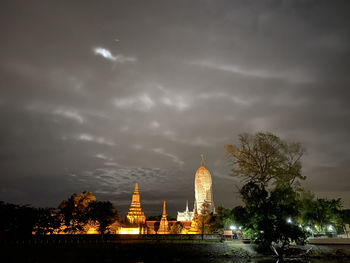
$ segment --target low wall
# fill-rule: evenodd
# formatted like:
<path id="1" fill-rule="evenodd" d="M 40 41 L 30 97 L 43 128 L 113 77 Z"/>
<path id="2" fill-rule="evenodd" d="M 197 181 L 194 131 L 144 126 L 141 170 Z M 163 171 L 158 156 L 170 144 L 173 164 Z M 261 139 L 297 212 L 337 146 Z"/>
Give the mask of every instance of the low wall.
<path id="1" fill-rule="evenodd" d="M 94 242 L 94 243 L 102 241 L 102 236 L 97 234 L 90 234 L 76 235 L 66 234 L 68 235 L 61 234 L 53 235 L 34 235 L 24 238 L 18 238 L 0 239 L 0 243 L 36 243 L 68 243 Z M 123 235 L 115 234 L 108 235 L 104 235 L 103 240 L 105 242 L 114 242 L 132 240 L 171 240 L 206 240 L 219 241 L 222 239 L 221 235 L 212 234 L 198 235 L 188 235 L 174 234 L 168 235 L 146 234 L 127 234 Z"/>
<path id="2" fill-rule="evenodd" d="M 314 239 L 309 239 L 308 242 L 309 244 L 322 245 L 350 245 L 350 238 L 312 238 Z"/>

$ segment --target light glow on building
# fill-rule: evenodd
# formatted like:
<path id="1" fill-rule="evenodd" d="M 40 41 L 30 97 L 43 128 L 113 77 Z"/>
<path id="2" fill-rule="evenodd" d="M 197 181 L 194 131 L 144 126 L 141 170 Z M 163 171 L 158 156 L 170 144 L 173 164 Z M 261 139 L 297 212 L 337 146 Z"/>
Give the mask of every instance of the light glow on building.
<path id="1" fill-rule="evenodd" d="M 140 234 L 140 229 L 138 227 L 134 228 L 121 227 L 119 231 L 119 234 Z"/>

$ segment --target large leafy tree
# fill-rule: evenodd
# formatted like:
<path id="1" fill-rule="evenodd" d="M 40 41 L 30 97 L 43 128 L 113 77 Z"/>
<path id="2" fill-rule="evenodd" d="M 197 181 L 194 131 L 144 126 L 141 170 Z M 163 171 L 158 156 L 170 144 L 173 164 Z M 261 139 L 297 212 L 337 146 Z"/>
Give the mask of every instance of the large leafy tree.
<path id="1" fill-rule="evenodd" d="M 302 242 L 306 237 L 305 232 L 295 223 L 298 216 L 298 199 L 299 181 L 305 179 L 301 172 L 301 158 L 304 152 L 302 146 L 298 143 L 293 143 L 287 142 L 270 133 L 263 133 L 261 132 L 253 135 L 247 134 L 243 134 L 239 136 L 239 143 L 236 145 L 225 145 L 226 152 L 233 166 L 233 175 L 241 177 L 244 184 L 240 190 L 240 192 L 244 205 L 235 208 L 233 211 L 235 219 L 241 224 L 254 242 L 264 249 L 278 245 L 278 256 L 283 257 L 284 248 L 292 242 Z"/>
<path id="2" fill-rule="evenodd" d="M 88 209 L 87 209 L 90 203 L 96 201 L 96 197 L 90 192 L 85 191 L 80 194 L 74 194 L 67 200 L 62 201 L 58 208 L 61 217 L 63 222 L 66 227 L 64 231 L 68 233 L 81 233 L 84 229 L 84 227 L 87 223 L 88 219 L 87 215 Z"/>

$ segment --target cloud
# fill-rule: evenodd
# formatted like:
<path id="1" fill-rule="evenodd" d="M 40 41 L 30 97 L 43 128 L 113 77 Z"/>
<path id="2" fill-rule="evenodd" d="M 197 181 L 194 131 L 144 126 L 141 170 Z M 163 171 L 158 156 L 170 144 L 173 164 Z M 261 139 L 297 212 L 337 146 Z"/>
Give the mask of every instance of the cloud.
<path id="1" fill-rule="evenodd" d="M 160 126 L 159 122 L 155 121 L 152 121 L 149 126 L 150 126 L 151 129 L 158 129 Z"/>
<path id="2" fill-rule="evenodd" d="M 190 64 L 208 68 L 227 72 L 237 74 L 248 77 L 260 78 L 265 79 L 277 79 L 284 80 L 289 82 L 298 83 L 309 83 L 313 81 L 313 79 L 310 75 L 300 71 L 295 70 L 283 71 L 271 70 L 265 69 L 245 68 L 239 65 L 235 64 L 229 64 L 231 65 L 217 63 L 206 60 L 199 60 L 188 63 Z"/>
<path id="3" fill-rule="evenodd" d="M 108 160 L 110 159 L 104 154 L 96 154 L 95 157 L 99 159 Z"/>
<path id="4" fill-rule="evenodd" d="M 184 161 L 180 160 L 179 157 L 174 154 L 165 152 L 162 148 L 157 148 L 153 149 L 153 152 L 163 155 L 170 158 L 173 162 L 179 164 L 177 165 L 182 166 L 184 165 Z"/>
<path id="5" fill-rule="evenodd" d="M 202 92 L 204 93 L 200 93 L 198 97 L 201 99 L 205 100 L 216 99 L 228 100 L 236 104 L 238 104 L 244 106 L 250 105 L 252 101 L 252 99 L 247 99 L 237 95 L 236 93 L 233 97 L 231 94 L 230 94 L 223 92 Z"/>
<path id="6" fill-rule="evenodd" d="M 155 106 L 155 102 L 154 101 L 150 96 L 146 94 L 141 94 L 143 95 L 134 96 L 123 98 L 117 98 L 114 100 L 114 104 L 117 108 L 126 109 L 135 109 L 141 111 L 148 111 Z"/>
<path id="7" fill-rule="evenodd" d="M 134 57 L 130 57 L 122 55 L 123 54 L 114 55 L 107 49 L 100 47 L 95 47 L 94 50 L 95 55 L 98 55 L 103 57 L 107 59 L 121 64 L 129 62 L 130 63 L 136 62 L 138 60 Z"/>
<path id="8" fill-rule="evenodd" d="M 85 122 L 85 120 L 82 115 L 80 115 L 76 110 L 72 110 L 61 108 L 55 109 L 53 113 L 60 116 L 70 119 L 74 120 L 81 124 Z"/>
<path id="9" fill-rule="evenodd" d="M 185 99 L 181 96 L 177 95 L 178 96 L 170 97 L 163 97 L 161 98 L 161 102 L 162 104 L 171 108 L 173 108 L 179 111 L 181 111 L 185 110 L 189 108 L 189 106 Z"/>
<path id="10" fill-rule="evenodd" d="M 95 143 L 102 144 L 110 146 L 114 146 L 115 144 L 111 141 L 108 140 L 103 137 L 99 137 L 93 136 L 89 134 L 83 133 L 85 134 L 80 134 L 78 137 L 78 139 L 82 141 L 95 142 Z M 101 154 L 100 157 L 102 157 Z"/>
<path id="11" fill-rule="evenodd" d="M 116 166 L 114 167 L 120 166 L 118 163 L 114 162 L 105 162 L 104 164 L 107 166 Z"/>
<path id="12" fill-rule="evenodd" d="M 180 112 L 189 109 L 190 105 L 184 98 L 184 97 L 179 95 L 169 96 L 161 96 L 163 97 L 156 96 L 152 97 L 148 94 L 144 93 L 145 94 L 131 96 L 127 97 L 117 98 L 114 100 L 114 104 L 117 108 L 126 109 L 134 109 L 140 111 L 148 111 L 157 106 L 163 105 L 168 108 L 174 109 Z"/>

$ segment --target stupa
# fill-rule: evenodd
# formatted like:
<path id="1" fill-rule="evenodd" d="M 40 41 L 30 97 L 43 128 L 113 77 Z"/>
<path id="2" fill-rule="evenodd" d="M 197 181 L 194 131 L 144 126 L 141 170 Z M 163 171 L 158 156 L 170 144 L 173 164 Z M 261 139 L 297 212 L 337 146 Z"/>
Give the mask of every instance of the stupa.
<path id="1" fill-rule="evenodd" d="M 160 223 L 159 228 L 157 232 L 159 234 L 168 234 L 170 233 L 169 228 L 169 224 L 167 219 L 166 208 L 166 204 L 164 200 L 163 206 L 163 210 L 162 217 Z"/>
<path id="2" fill-rule="evenodd" d="M 198 213 L 197 208 L 197 203 L 195 199 L 194 206 L 194 214 L 191 222 L 190 231 L 189 229 L 188 234 L 200 234 L 200 225 Z"/>
<path id="3" fill-rule="evenodd" d="M 138 185 L 136 182 L 135 187 L 135 189 L 132 197 L 132 201 L 130 207 L 130 208 L 126 216 L 126 219 L 128 223 L 133 224 L 139 224 L 137 225 L 145 224 L 146 219 L 144 214 L 142 210 L 141 211 L 140 197 L 138 189 Z"/>

